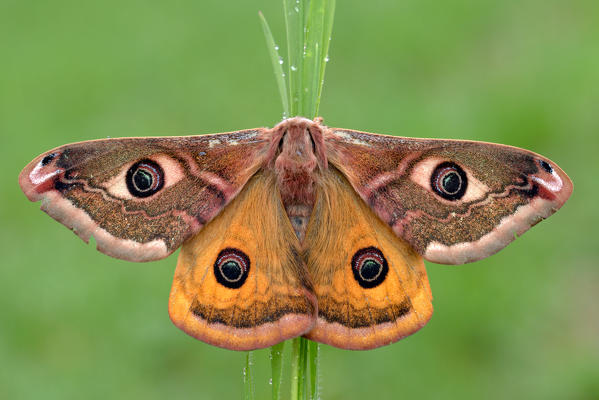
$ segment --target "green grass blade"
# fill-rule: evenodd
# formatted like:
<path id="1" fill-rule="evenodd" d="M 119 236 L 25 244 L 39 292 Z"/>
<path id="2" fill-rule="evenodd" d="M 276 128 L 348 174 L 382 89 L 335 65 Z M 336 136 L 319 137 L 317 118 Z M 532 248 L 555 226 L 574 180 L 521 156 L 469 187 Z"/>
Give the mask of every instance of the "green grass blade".
<path id="1" fill-rule="evenodd" d="M 302 115 L 301 105 L 302 91 L 302 72 L 303 68 L 302 61 L 302 57 L 304 42 L 304 4 L 305 0 L 283 0 L 287 41 L 288 61 L 289 102 L 291 107 L 290 116 Z"/>
<path id="2" fill-rule="evenodd" d="M 277 84 L 282 101 L 284 118 L 290 117 L 290 110 L 288 98 L 287 87 L 285 83 L 285 74 L 283 70 L 282 63 L 283 59 L 279 55 L 277 46 L 268 24 L 263 14 L 259 11 L 259 15 L 266 40 Z"/>
<path id="3" fill-rule="evenodd" d="M 282 377 L 283 362 L 282 364 L 283 357 L 283 353 L 285 342 L 282 342 L 278 344 L 271 347 L 270 350 L 271 370 L 272 398 L 274 400 L 280 400 L 280 389 Z"/>
<path id="4" fill-rule="evenodd" d="M 307 350 L 307 344 L 308 340 L 300 336 L 299 341 L 299 358 L 298 363 L 299 367 L 298 369 L 297 392 L 297 399 L 306 399 L 307 390 L 307 361 L 308 357 Z"/>
<path id="5" fill-rule="evenodd" d="M 302 347 L 302 351 L 301 355 L 302 357 L 301 364 L 302 372 L 300 385 L 301 391 L 301 398 L 303 399 L 307 398 L 307 393 L 308 371 L 308 367 L 307 369 L 308 363 L 308 340 L 302 337 L 301 339 Z"/>
<path id="6" fill-rule="evenodd" d="M 316 105 L 318 101 L 317 97 L 320 65 L 319 65 L 321 57 L 321 49 L 320 45 L 317 41 L 314 46 L 313 54 L 314 52 L 312 71 L 312 76 L 310 80 L 310 86 L 306 95 L 309 100 L 308 116 L 315 119 L 317 111 Z"/>
<path id="7" fill-rule="evenodd" d="M 246 354 L 246 363 L 243 371 L 244 387 L 244 400 L 254 400 L 255 396 L 254 384 L 253 379 L 253 368 L 252 370 L 253 362 L 253 352 L 249 350 Z"/>
<path id="8" fill-rule="evenodd" d="M 292 340 L 292 344 L 291 377 L 291 387 L 290 400 L 298 400 L 302 398 L 299 396 L 299 392 L 300 372 L 301 346 L 300 342 L 302 338 L 300 337 Z"/>
<path id="9" fill-rule="evenodd" d="M 320 57 L 320 67 L 318 81 L 318 88 L 314 113 L 315 118 L 318 114 L 318 112 L 324 83 L 325 71 L 327 63 L 329 59 L 329 55 L 328 55 L 332 32 L 336 0 L 325 0 L 326 4 L 324 14 L 324 25 L 322 31 L 323 35 L 321 39 L 321 43 L 320 47 L 321 51 Z"/>
<path id="10" fill-rule="evenodd" d="M 310 399 L 315 400 L 319 398 L 319 362 L 320 346 L 318 343 L 310 341 L 308 344 L 309 356 L 310 380 Z"/>
<path id="11" fill-rule="evenodd" d="M 305 50 L 303 60 L 304 69 L 303 76 L 304 95 L 303 102 L 304 113 L 309 117 L 314 117 L 316 101 L 318 94 L 318 81 L 320 73 L 320 63 L 321 43 L 323 34 L 325 15 L 324 17 L 326 0 L 319 1 L 311 1 L 309 7 L 309 12 L 306 20 L 305 39 Z"/>
<path id="12" fill-rule="evenodd" d="M 312 119 L 317 116 L 322 90 L 330 40 L 332 31 L 335 0 L 283 0 L 287 40 L 287 84 L 285 82 L 282 63 L 270 29 L 263 15 L 260 16 L 286 115 L 291 116 L 301 115 Z M 292 400 L 303 400 L 307 398 L 317 399 L 319 390 L 318 372 L 319 360 L 319 345 L 301 337 L 292 340 L 291 373 L 291 390 L 290 395 Z M 273 399 L 279 399 L 282 365 L 280 359 L 274 359 L 273 354 L 277 352 L 277 346 L 271 348 L 272 381 L 273 387 Z"/>
<path id="13" fill-rule="evenodd" d="M 308 340 L 302 337 L 293 339 L 292 344 L 292 365 L 291 388 L 291 399 L 296 400 L 302 400 L 307 399 L 307 382 L 308 378 L 307 374 L 308 356 Z"/>

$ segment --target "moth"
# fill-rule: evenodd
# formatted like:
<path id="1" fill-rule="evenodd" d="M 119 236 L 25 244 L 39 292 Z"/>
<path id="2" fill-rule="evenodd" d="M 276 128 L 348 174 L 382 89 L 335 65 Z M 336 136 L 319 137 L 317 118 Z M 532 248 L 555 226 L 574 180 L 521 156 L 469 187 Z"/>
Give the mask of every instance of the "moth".
<path id="1" fill-rule="evenodd" d="M 533 152 L 504 145 L 470 141 L 423 139 L 381 135 L 325 126 L 322 120 L 293 117 L 273 127 L 197 136 L 104 139 L 65 145 L 40 155 L 25 167 L 19 177 L 20 186 L 30 201 L 41 201 L 41 209 L 86 241 L 93 236 L 101 252 L 120 259 L 139 262 L 163 259 L 181 246 L 169 301 L 169 316 L 175 325 L 193 337 L 216 346 L 237 350 L 262 348 L 299 336 L 345 349 L 369 349 L 389 344 L 420 330 L 432 316 L 432 297 L 423 259 L 442 264 L 463 264 L 487 257 L 560 208 L 572 193 L 572 181 L 555 163 Z"/>

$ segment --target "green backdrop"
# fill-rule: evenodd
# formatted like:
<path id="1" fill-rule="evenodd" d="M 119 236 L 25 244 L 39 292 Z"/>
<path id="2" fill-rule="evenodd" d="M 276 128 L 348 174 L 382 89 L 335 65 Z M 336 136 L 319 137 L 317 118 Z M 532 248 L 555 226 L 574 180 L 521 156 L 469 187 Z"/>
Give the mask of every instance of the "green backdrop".
<path id="1" fill-rule="evenodd" d="M 427 264 L 436 310 L 430 323 L 418 333 L 391 346 L 364 352 L 348 352 L 322 345 L 321 377 L 322 399 L 396 398 L 525 399 L 599 398 L 599 213 L 597 209 L 599 160 L 599 3 L 595 1 L 525 0 L 373 1 L 339 0 L 320 114 L 330 126 L 418 137 L 459 138 L 498 142 L 527 148 L 554 159 L 571 177 L 575 185 L 573 196 L 563 209 L 490 259 L 459 267 Z M 156 263 L 134 264 L 112 259 L 95 251 L 28 202 L 17 185 L 20 168 L 40 153 L 64 143 L 105 137 L 196 134 L 274 125 L 283 113 L 257 14 L 264 11 L 279 42 L 283 43 L 282 4 L 276 0 L 225 2 L 215 0 L 163 2 L 133 1 L 0 1 L 0 131 L 1 136 L 0 235 L 0 398 L 47 399 L 178 399 L 241 398 L 244 353 L 221 350 L 192 339 L 169 323 L 167 301 L 177 256 Z M 267 352 L 255 352 L 257 399 L 269 395 Z"/>

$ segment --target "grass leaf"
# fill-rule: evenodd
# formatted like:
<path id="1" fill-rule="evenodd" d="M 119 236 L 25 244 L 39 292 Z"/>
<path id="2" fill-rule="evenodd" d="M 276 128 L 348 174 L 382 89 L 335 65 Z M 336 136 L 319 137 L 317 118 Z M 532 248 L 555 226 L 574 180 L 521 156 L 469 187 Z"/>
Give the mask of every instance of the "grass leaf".
<path id="1" fill-rule="evenodd" d="M 287 118 L 290 114 L 289 102 L 288 101 L 287 87 L 285 83 L 285 74 L 282 67 L 283 59 L 279 56 L 278 47 L 275 41 L 268 24 L 262 12 L 259 12 L 259 15 L 266 40 L 277 84 L 282 101 L 284 118 Z"/>
<path id="2" fill-rule="evenodd" d="M 280 400 L 280 388 L 282 379 L 283 359 L 283 353 L 285 342 L 282 342 L 276 345 L 275 345 L 270 348 L 270 354 L 272 377 L 271 375 L 272 393 L 272 400 Z"/>
<path id="3" fill-rule="evenodd" d="M 332 31 L 335 0 L 283 0 L 287 40 L 288 67 L 287 84 L 285 82 L 282 64 L 273 36 L 263 15 L 260 15 L 284 108 L 286 115 L 290 117 L 298 115 L 313 118 L 317 116 L 321 98 L 330 40 Z M 310 398 L 316 400 L 319 396 L 318 373 L 319 357 L 319 345 L 301 337 L 292 340 L 291 373 L 291 400 L 306 400 L 308 393 L 308 381 Z M 282 367 L 280 359 L 275 360 L 272 355 L 278 351 L 274 345 L 271 352 L 273 399 L 278 399 Z M 308 365 L 311 371 L 308 376 Z"/>
<path id="4" fill-rule="evenodd" d="M 291 107 L 290 112 L 290 116 L 302 115 L 301 103 L 302 93 L 302 73 L 303 69 L 302 58 L 304 43 L 304 0 L 283 0 L 287 41 L 288 63 L 289 102 Z"/>
<path id="5" fill-rule="evenodd" d="M 255 396 L 255 392 L 253 378 L 253 372 L 252 368 L 253 362 L 253 352 L 249 350 L 246 354 L 246 361 L 245 366 L 243 371 L 244 385 L 244 400 L 254 400 Z"/>
<path id="6" fill-rule="evenodd" d="M 302 380 L 300 375 L 302 374 L 301 367 L 301 337 L 292 340 L 292 347 L 291 370 L 291 384 L 290 399 L 295 400 L 299 400 L 303 398 L 299 396 L 301 392 L 300 387 L 300 383 Z"/>
<path id="7" fill-rule="evenodd" d="M 317 84 L 320 69 L 319 66 L 320 43 L 323 34 L 322 32 L 324 25 L 324 7 L 326 0 L 321 1 L 310 1 L 309 8 L 309 12 L 306 20 L 304 45 L 303 60 L 303 103 L 303 112 L 305 116 L 314 117 L 314 108 L 316 101 L 316 96 L 318 95 Z"/>
<path id="8" fill-rule="evenodd" d="M 324 79 L 326 66 L 329 60 L 329 47 L 331 39 L 333 24 L 336 0 L 325 0 L 324 23 L 322 30 L 322 36 L 320 44 L 320 66 L 318 80 L 318 87 L 315 104 L 314 117 L 318 116 L 319 107 L 321 99 L 322 91 L 324 84 Z"/>
<path id="9" fill-rule="evenodd" d="M 320 347 L 319 343 L 314 342 L 310 341 L 308 345 L 310 369 L 310 399 L 314 400 L 319 398 L 319 363 Z"/>

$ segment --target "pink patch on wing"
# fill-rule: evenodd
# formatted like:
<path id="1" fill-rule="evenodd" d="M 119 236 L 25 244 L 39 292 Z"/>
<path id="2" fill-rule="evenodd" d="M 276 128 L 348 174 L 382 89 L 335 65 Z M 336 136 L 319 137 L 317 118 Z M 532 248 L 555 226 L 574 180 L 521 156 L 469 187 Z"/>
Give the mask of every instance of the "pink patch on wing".
<path id="1" fill-rule="evenodd" d="M 43 154 L 39 156 L 22 170 L 19 176 L 19 183 L 24 193 L 30 201 L 39 201 L 42 194 L 50 190 L 54 189 L 54 184 L 61 176 L 66 171 L 62 168 L 56 167 L 54 161 L 60 157 L 60 152 L 51 152 Z"/>

